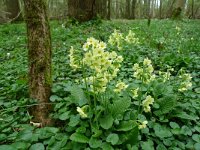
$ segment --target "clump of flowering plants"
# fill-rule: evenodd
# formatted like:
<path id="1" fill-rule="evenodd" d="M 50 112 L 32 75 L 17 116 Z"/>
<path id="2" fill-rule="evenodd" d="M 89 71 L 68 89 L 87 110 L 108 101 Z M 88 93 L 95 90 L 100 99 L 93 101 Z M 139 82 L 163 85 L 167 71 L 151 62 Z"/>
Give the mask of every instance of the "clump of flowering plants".
<path id="1" fill-rule="evenodd" d="M 68 109 L 66 117 L 63 118 L 66 120 L 70 119 L 66 130 L 71 133 L 70 138 L 72 146 L 76 145 L 93 148 L 112 149 L 118 148 L 127 149 L 127 147 L 133 146 L 137 143 L 138 133 L 139 129 L 145 128 L 147 124 L 147 120 L 138 120 L 139 111 L 134 111 L 138 108 L 133 108 L 133 97 L 137 97 L 138 89 L 129 88 L 129 85 L 126 80 L 118 80 L 118 74 L 120 74 L 120 68 L 124 58 L 116 52 L 107 49 L 107 44 L 92 37 L 87 39 L 80 50 L 71 47 L 69 56 L 70 60 L 70 65 L 74 71 L 81 72 L 82 76 L 76 84 L 74 83 L 69 86 L 68 90 L 72 95 L 66 100 L 70 103 L 67 105 Z M 127 38 L 127 42 L 130 42 L 131 38 L 131 31 Z M 150 104 L 144 104 L 144 107 L 150 107 Z M 128 92 L 132 89 L 132 95 Z M 141 102 L 141 107 L 143 107 Z"/>
<path id="2" fill-rule="evenodd" d="M 172 69 L 167 70 L 167 72 L 162 71 L 156 72 L 154 69 L 152 61 L 146 57 L 143 60 L 132 65 L 132 75 L 130 80 L 119 78 L 121 67 L 125 56 L 122 49 L 124 44 L 138 44 L 139 42 L 132 31 L 129 31 L 128 35 L 124 36 L 116 30 L 109 38 L 109 45 L 92 37 L 87 39 L 86 43 L 84 43 L 81 49 L 76 49 L 71 47 L 69 56 L 71 69 L 76 72 L 81 73 L 81 76 L 76 83 L 71 83 L 64 89 L 70 93 L 70 94 L 61 105 L 60 102 L 55 108 L 60 114 L 58 119 L 67 121 L 65 129 L 69 134 L 70 139 L 69 146 L 70 149 L 81 149 L 89 146 L 92 149 L 114 149 L 118 148 L 123 149 L 138 148 L 138 133 L 148 128 L 149 124 L 153 123 L 151 115 L 157 116 L 168 113 L 175 108 L 176 97 L 174 91 L 182 92 L 191 87 L 190 78 L 189 74 L 180 73 L 179 77 L 172 77 L 171 76 Z M 175 88 L 171 86 L 172 82 L 176 78 L 178 78 L 180 81 Z M 112 51 L 115 47 L 119 50 Z M 186 79 L 183 81 L 180 79 Z"/>

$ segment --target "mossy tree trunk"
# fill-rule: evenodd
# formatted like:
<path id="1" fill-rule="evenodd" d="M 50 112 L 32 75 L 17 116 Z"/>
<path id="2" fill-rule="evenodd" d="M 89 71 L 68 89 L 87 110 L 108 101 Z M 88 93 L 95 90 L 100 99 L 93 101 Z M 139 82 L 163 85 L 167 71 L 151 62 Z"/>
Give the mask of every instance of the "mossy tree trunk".
<path id="1" fill-rule="evenodd" d="M 51 42 L 50 29 L 48 20 L 45 0 L 24 0 L 25 14 L 25 18 L 27 26 L 28 46 L 29 73 L 29 87 L 30 97 L 37 100 L 38 104 L 38 105 L 30 109 L 32 111 L 30 111 L 34 118 L 33 117 L 33 122 L 37 122 L 42 124 L 42 126 L 44 126 L 52 124 L 52 120 L 49 117 L 49 113 L 51 108 L 49 104 L 49 100 L 51 88 L 52 81 L 51 76 Z"/>

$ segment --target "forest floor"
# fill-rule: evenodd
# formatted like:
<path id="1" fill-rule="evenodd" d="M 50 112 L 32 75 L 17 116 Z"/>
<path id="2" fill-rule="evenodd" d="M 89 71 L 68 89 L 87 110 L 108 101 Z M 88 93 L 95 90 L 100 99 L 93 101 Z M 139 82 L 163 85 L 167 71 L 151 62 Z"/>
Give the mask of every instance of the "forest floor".
<path id="1" fill-rule="evenodd" d="M 147 150 L 155 149 L 160 150 L 168 149 L 179 150 L 189 149 L 200 150 L 200 46 L 200 20 L 184 20 L 180 21 L 166 20 L 151 20 L 149 27 L 146 20 L 136 20 L 132 21 L 124 20 L 114 20 L 112 21 L 93 21 L 82 24 L 73 25 L 52 21 L 51 27 L 53 54 L 52 58 L 53 80 L 52 95 L 50 99 L 54 106 L 54 111 L 51 115 L 60 122 L 55 127 L 37 128 L 30 125 L 30 121 L 31 117 L 27 109 L 36 102 L 28 98 L 27 71 L 28 73 L 26 28 L 25 23 L 0 25 L 0 150 L 25 149 L 33 149 L 38 148 L 42 150 L 44 147 L 57 150 L 62 149 L 82 149 L 86 148 L 91 149 L 105 148 L 110 149 L 132 149 L 137 148 Z M 77 52 L 82 51 L 82 47 L 89 37 L 94 37 L 94 38 L 107 43 L 108 47 L 108 51 L 115 51 L 124 58 L 118 75 L 111 84 L 111 88 L 113 88 L 114 81 L 122 81 L 134 87 L 135 86 L 141 85 L 141 99 L 144 99 L 144 95 L 149 95 L 153 96 L 155 101 L 152 107 L 152 113 L 147 113 L 141 112 L 140 120 L 148 120 L 148 126 L 144 129 L 138 131 L 138 143 L 135 147 L 129 143 L 123 144 L 121 137 L 122 132 L 118 132 L 116 120 L 120 122 L 117 117 L 112 123 L 117 127 L 109 127 L 109 130 L 103 130 L 107 128 L 100 121 L 100 124 L 103 134 L 97 141 L 93 141 L 88 132 L 85 135 L 78 138 L 71 135 L 75 130 L 81 121 L 73 120 L 77 105 L 73 103 L 74 109 L 70 111 L 71 117 L 66 113 L 67 109 L 70 104 L 64 104 L 70 94 L 69 85 L 82 82 L 79 79 L 83 77 L 81 70 L 75 71 L 70 67 L 69 52 L 72 45 Z M 133 77 L 134 72 L 132 69 L 135 63 L 141 64 L 145 58 L 150 59 L 157 79 L 147 87 Z M 109 36 L 117 29 L 118 37 L 123 36 L 120 45 L 108 44 Z M 132 38 L 136 42 L 126 43 L 125 37 L 130 33 L 129 30 L 133 31 Z M 125 109 L 128 110 L 132 107 L 137 108 L 139 104 L 134 102 L 135 98 L 131 98 L 132 103 Z M 68 128 L 68 122 L 71 122 L 71 128 Z M 111 134 L 103 131 L 109 131 L 117 134 Z M 83 55 L 82 54 L 78 56 L 81 61 Z M 72 121 L 78 122 L 73 125 Z M 78 88 L 83 88 L 83 84 Z M 103 143 L 101 148 L 99 143 Z M 72 93 L 75 98 L 77 95 Z M 123 130 L 129 131 L 128 128 Z M 160 80 L 168 80 L 163 82 Z"/>

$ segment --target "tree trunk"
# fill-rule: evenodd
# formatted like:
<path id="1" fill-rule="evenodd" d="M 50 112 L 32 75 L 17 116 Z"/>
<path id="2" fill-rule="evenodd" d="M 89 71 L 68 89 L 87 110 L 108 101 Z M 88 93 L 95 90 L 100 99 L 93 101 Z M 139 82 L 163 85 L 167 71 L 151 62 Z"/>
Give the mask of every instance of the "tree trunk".
<path id="1" fill-rule="evenodd" d="M 136 9 L 135 11 L 136 7 L 136 4 L 137 0 L 132 0 L 132 4 L 131 7 L 132 5 L 131 9 L 132 7 L 131 12 L 132 12 L 131 15 L 131 19 L 135 19 L 136 17 L 135 13 Z"/>
<path id="2" fill-rule="evenodd" d="M 38 105 L 32 108 L 31 109 L 31 114 L 34 116 L 33 121 L 36 122 L 41 123 L 42 126 L 44 126 L 52 124 L 52 120 L 49 117 L 49 113 L 51 109 L 50 105 L 49 104 L 49 100 L 52 82 L 51 73 L 51 42 L 50 29 L 47 15 L 46 8 L 45 0 L 24 0 L 25 16 L 26 23 L 27 25 L 28 47 L 29 72 L 29 86 L 30 98 L 36 99 L 38 103 Z"/>
<path id="3" fill-rule="evenodd" d="M 162 19 L 162 0 L 160 1 L 159 14 L 160 19 Z"/>
<path id="4" fill-rule="evenodd" d="M 111 18 L 111 0 L 108 0 L 108 6 L 107 19 L 110 20 Z"/>
<path id="5" fill-rule="evenodd" d="M 126 16 L 125 14 L 126 19 L 130 19 L 130 0 L 126 0 L 126 14 L 125 12 Z"/>
<path id="6" fill-rule="evenodd" d="M 192 7 L 191 5 L 192 9 L 191 7 L 192 15 L 191 13 L 192 19 L 196 18 L 194 16 L 194 0 L 192 0 Z"/>
<path id="7" fill-rule="evenodd" d="M 20 17 L 20 12 L 19 1 L 17 0 L 6 0 L 5 3 L 6 1 L 7 13 L 8 13 L 7 18 L 11 19 L 15 19 L 12 21 L 18 20 Z"/>
<path id="8" fill-rule="evenodd" d="M 96 0 L 68 0 L 68 16 L 71 18 L 73 18 L 81 22 L 88 21 L 92 19 L 97 16 L 96 10 L 95 8 L 95 4 Z"/>

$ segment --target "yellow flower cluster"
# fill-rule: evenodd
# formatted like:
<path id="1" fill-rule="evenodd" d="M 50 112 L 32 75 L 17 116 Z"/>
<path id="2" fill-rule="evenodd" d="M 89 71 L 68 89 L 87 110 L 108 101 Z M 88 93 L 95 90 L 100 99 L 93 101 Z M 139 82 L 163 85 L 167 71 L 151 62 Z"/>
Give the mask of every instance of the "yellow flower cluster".
<path id="1" fill-rule="evenodd" d="M 74 49 L 72 45 L 71 47 L 69 56 L 70 60 L 70 65 L 75 71 L 78 67 L 78 64 L 77 66 L 74 55 Z"/>
<path id="2" fill-rule="evenodd" d="M 115 31 L 110 35 L 108 42 L 110 45 L 115 46 L 119 49 L 117 50 L 122 50 L 122 46 L 123 42 L 127 42 L 129 44 L 139 44 L 139 39 L 135 37 L 135 33 L 133 33 L 130 29 L 128 35 L 124 36 L 122 36 L 124 35 L 117 30 L 113 30 Z"/>
<path id="3" fill-rule="evenodd" d="M 133 71 L 134 69 L 134 75 L 133 75 L 136 79 L 140 80 L 144 83 L 148 83 L 153 80 L 155 79 L 155 74 L 153 74 L 154 69 L 151 63 L 151 62 L 152 61 L 147 58 L 146 57 L 143 61 L 143 66 L 140 66 L 138 63 L 134 64 Z"/>
<path id="4" fill-rule="evenodd" d="M 108 43 L 112 45 L 113 46 L 118 46 L 116 47 L 120 50 L 123 48 L 121 46 L 123 45 L 121 45 L 124 38 L 122 34 L 123 33 L 121 33 L 117 30 L 115 29 L 114 31 L 109 37 Z"/>
<path id="5" fill-rule="evenodd" d="M 125 37 L 125 41 L 130 44 L 132 43 L 133 44 L 139 44 L 139 38 L 137 38 L 135 37 L 135 33 L 133 33 L 130 29 L 129 32 L 127 36 Z"/>
<path id="6" fill-rule="evenodd" d="M 138 127 L 139 129 L 143 129 L 146 128 L 148 121 L 145 121 L 141 122 L 141 123 Z"/>
<path id="7" fill-rule="evenodd" d="M 150 112 L 151 111 L 151 107 L 148 105 L 152 105 L 154 101 L 154 97 L 153 99 L 150 95 L 148 96 L 147 96 L 145 100 L 142 102 L 142 106 L 143 106 L 145 112 Z"/>
<path id="8" fill-rule="evenodd" d="M 132 94 L 132 98 L 137 98 L 138 96 L 138 92 L 139 88 L 135 88 L 137 89 L 133 89 L 131 90 Z"/>
<path id="9" fill-rule="evenodd" d="M 191 75 L 186 73 L 179 76 L 179 77 L 182 81 L 180 86 L 178 90 L 181 92 L 185 91 L 191 87 L 192 87 L 191 79 L 192 79 Z"/>
<path id="10" fill-rule="evenodd" d="M 86 78 L 86 81 L 89 85 L 92 91 L 98 93 L 105 92 L 108 82 L 112 80 L 115 76 L 116 77 L 119 70 L 120 64 L 123 60 L 123 58 L 122 56 L 118 56 L 116 52 L 109 52 L 105 51 L 106 45 L 106 43 L 99 41 L 93 38 L 89 38 L 85 44 L 83 46 L 83 50 L 86 51 L 83 58 L 83 64 L 90 68 L 93 72 L 93 75 L 89 77 Z"/>
<path id="11" fill-rule="evenodd" d="M 119 81 L 116 85 L 116 89 L 115 87 L 114 92 L 119 93 L 123 90 L 124 90 L 129 86 L 124 83 L 125 82 Z"/>

